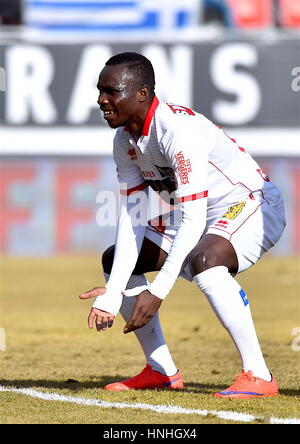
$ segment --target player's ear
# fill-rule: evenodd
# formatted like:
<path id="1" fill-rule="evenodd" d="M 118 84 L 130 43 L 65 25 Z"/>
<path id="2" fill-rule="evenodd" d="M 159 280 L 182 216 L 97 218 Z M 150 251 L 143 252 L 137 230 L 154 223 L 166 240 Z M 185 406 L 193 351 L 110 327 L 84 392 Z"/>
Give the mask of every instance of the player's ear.
<path id="1" fill-rule="evenodd" d="M 142 86 L 141 86 L 138 91 L 139 93 L 139 99 L 141 103 L 145 102 L 149 97 L 149 87 L 146 85 Z"/>

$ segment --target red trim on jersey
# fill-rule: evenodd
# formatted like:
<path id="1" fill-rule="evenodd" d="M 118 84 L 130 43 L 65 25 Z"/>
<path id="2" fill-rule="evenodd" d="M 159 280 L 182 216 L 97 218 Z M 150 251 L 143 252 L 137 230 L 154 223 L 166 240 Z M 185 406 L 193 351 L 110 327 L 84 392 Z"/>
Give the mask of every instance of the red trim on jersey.
<path id="1" fill-rule="evenodd" d="M 265 202 L 261 202 L 256 208 L 238 227 L 232 232 L 229 231 L 225 229 L 219 228 L 215 226 L 217 222 L 216 222 L 209 227 L 209 229 L 218 230 L 227 233 L 229 236 L 229 241 L 235 233 L 249 220 L 251 216 L 255 214 L 259 207 L 260 208 L 264 203 Z"/>
<path id="2" fill-rule="evenodd" d="M 203 198 L 208 196 L 208 192 L 207 190 L 199 193 L 198 193 L 187 196 L 180 197 L 176 200 L 178 200 L 178 203 L 183 203 L 188 201 L 192 201 Z"/>
<path id="3" fill-rule="evenodd" d="M 145 182 L 135 187 L 125 190 L 120 190 L 120 194 L 126 196 L 128 196 L 133 193 L 139 191 L 143 190 L 149 185 Z"/>
<path id="4" fill-rule="evenodd" d="M 231 233 L 230 240 L 232 236 L 246 223 L 253 214 L 255 214 L 259 207 L 263 205 L 263 201 L 262 203 L 260 203 L 252 213 L 243 221 L 240 226 L 236 228 L 236 230 Z"/>
<path id="5" fill-rule="evenodd" d="M 156 110 L 159 104 L 159 101 L 157 97 L 155 95 L 146 115 L 142 131 L 142 135 L 144 136 L 148 136 L 151 123 Z"/>
<path id="6" fill-rule="evenodd" d="M 221 231 L 229 234 L 230 235 L 232 234 L 228 231 L 224 229 L 219 228 L 214 226 L 214 224 L 210 226 L 209 229 L 211 228 L 212 229 Z"/>
<path id="7" fill-rule="evenodd" d="M 156 230 L 162 233 L 165 231 L 166 227 L 163 222 L 163 215 L 160 215 L 148 221 L 148 224 Z"/>
<path id="8" fill-rule="evenodd" d="M 209 163 L 219 171 L 233 186 L 241 185 L 247 189 L 250 193 L 251 195 L 253 192 L 253 190 L 252 190 L 243 183 L 241 182 L 234 183 L 228 176 L 224 174 L 225 173 L 212 162 L 210 160 Z M 265 199 L 264 194 L 262 189 L 256 191 L 260 191 L 262 195 L 262 198 L 268 203 L 269 203 L 267 199 Z M 251 198 L 250 195 L 249 197 Z"/>

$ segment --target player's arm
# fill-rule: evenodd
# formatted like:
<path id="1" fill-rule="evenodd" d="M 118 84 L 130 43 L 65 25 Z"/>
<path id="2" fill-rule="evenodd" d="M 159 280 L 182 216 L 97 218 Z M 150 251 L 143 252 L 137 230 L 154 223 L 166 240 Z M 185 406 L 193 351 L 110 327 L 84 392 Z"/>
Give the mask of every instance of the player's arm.
<path id="1" fill-rule="evenodd" d="M 88 325 L 91 329 L 94 323 L 100 326 L 97 330 L 103 330 L 108 326 L 119 311 L 122 301 L 122 293 L 125 289 L 136 263 L 145 234 L 148 208 L 148 190 L 138 167 L 129 160 L 119 144 L 115 143 L 114 148 L 114 157 L 117 167 L 118 177 L 121 187 L 120 211 L 115 246 L 114 260 L 109 280 L 104 288 L 98 287 L 90 291 L 91 296 L 96 298 L 89 316 Z"/>
<path id="2" fill-rule="evenodd" d="M 90 312 L 88 319 L 88 324 L 89 328 L 93 328 L 94 324 L 99 332 L 112 326 L 115 317 L 119 311 L 123 297 L 122 293 L 125 289 L 136 263 L 144 237 L 146 227 L 144 223 L 135 217 L 136 212 L 143 214 L 147 214 L 148 201 L 147 196 L 147 190 L 142 191 L 138 191 L 128 197 L 122 196 L 122 200 L 116 239 L 114 259 L 109 280 L 105 287 L 96 287 L 89 291 L 80 295 L 81 299 L 95 298 L 95 301 Z"/>
<path id="3" fill-rule="evenodd" d="M 132 315 L 130 319 L 124 327 L 125 334 L 142 327 L 147 324 L 157 311 L 161 304 L 172 288 L 179 275 L 183 261 L 190 252 L 197 244 L 204 230 L 206 222 L 206 198 L 198 202 L 187 202 L 181 205 L 182 213 L 182 221 L 170 251 L 164 264 L 154 280 L 148 287 L 149 288 L 136 296 L 136 301 Z M 135 290 L 130 290 L 131 293 Z"/>
<path id="4" fill-rule="evenodd" d="M 166 135 L 166 139 L 163 146 L 164 154 L 171 165 L 175 172 L 178 184 L 178 188 L 175 192 L 175 196 L 180 207 L 182 216 L 181 223 L 166 260 L 162 268 L 150 286 L 149 290 L 153 294 L 162 299 L 166 297 L 170 291 L 179 275 L 183 262 L 192 249 L 196 246 L 205 228 L 206 224 L 208 185 L 208 154 L 210 146 L 210 140 L 198 127 L 193 121 L 194 117 L 191 116 L 186 119 L 184 126 L 171 130 Z"/>
<path id="5" fill-rule="evenodd" d="M 165 262 L 159 273 L 149 287 L 150 292 L 163 300 L 168 295 L 172 288 L 180 273 L 181 268 L 184 261 L 187 256 L 197 244 L 201 237 L 205 228 L 206 220 L 207 198 L 203 197 L 197 202 L 195 201 L 187 202 L 181 205 L 182 217 L 181 224 Z"/>
<path id="6" fill-rule="evenodd" d="M 143 214 L 147 214 L 148 202 L 148 194 L 147 189 L 141 191 L 137 191 L 129 196 L 122 196 L 121 201 L 121 207 L 115 244 L 115 248 L 114 259 L 109 279 L 105 287 L 106 291 L 104 295 L 97 297 L 92 307 L 117 315 L 122 302 L 122 292 L 125 291 L 127 283 L 129 280 L 138 258 L 144 237 L 146 228 L 144 221 L 136 217 L 136 213 Z"/>
<path id="7" fill-rule="evenodd" d="M 131 318 L 125 326 L 124 332 L 127 333 L 146 324 L 154 314 L 157 299 L 163 300 L 167 296 L 177 279 L 181 269 L 183 262 L 192 249 L 196 246 L 206 226 L 208 174 L 208 154 L 209 142 L 202 137 L 192 140 L 185 139 L 181 134 L 178 136 L 171 134 L 164 148 L 164 154 L 172 166 L 176 174 L 178 183 L 178 188 L 175 193 L 178 202 L 181 208 L 182 215 L 180 227 L 174 240 L 166 261 L 154 280 L 148 288 L 148 299 L 147 304 L 143 301 L 136 303 L 135 309 Z M 189 134 L 188 128 L 186 128 L 187 134 Z"/>

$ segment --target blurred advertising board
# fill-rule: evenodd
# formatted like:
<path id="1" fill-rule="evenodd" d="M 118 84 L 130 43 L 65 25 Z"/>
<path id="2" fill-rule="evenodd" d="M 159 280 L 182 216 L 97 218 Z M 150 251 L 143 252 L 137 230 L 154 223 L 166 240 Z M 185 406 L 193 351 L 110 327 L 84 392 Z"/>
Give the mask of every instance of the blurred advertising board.
<path id="1" fill-rule="evenodd" d="M 151 60 L 156 72 L 157 94 L 163 100 L 192 107 L 220 125 L 235 126 L 298 126 L 300 113 L 300 97 L 297 93 L 300 89 L 299 40 L 294 39 L 280 40 L 273 44 L 260 39 L 236 40 L 209 42 L 162 44 L 163 43 L 143 43 L 109 44 L 105 43 L 77 44 L 53 44 L 9 43 L 1 46 L 0 65 L 5 76 L 5 85 L 6 93 L 1 95 L 0 121 L 2 125 L 24 126 L 28 125 L 55 126 L 104 125 L 99 116 L 96 85 L 98 75 L 108 58 L 114 54 L 126 51 L 141 52 Z"/>
<path id="2" fill-rule="evenodd" d="M 0 249 L 4 254 L 45 256 L 60 253 L 72 253 L 101 251 L 114 242 L 116 228 L 105 212 L 105 199 L 118 194 L 114 166 L 111 154 L 114 131 L 107 127 L 99 112 L 96 86 L 98 75 L 108 58 L 114 54 L 126 51 L 141 52 L 152 61 L 156 72 L 157 94 L 160 99 L 192 107 L 220 125 L 260 162 L 262 168 L 281 189 L 285 198 L 288 223 L 285 233 L 273 253 L 284 255 L 299 253 L 300 241 L 299 227 L 300 177 L 299 153 L 300 149 L 300 85 L 299 40 L 292 38 L 270 40 L 245 38 L 192 42 L 128 42 L 52 43 L 15 40 L 0 43 L 0 155 L 1 159 L 0 192 L 1 209 L 0 230 Z"/>
<path id="3" fill-rule="evenodd" d="M 64 158 L 46 157 L 11 158 L 3 160 L 1 164 L 0 198 L 1 202 L 0 237 L 0 249 L 4 254 L 26 256 L 44 256 L 63 253 L 79 253 L 100 252 L 114 243 L 116 229 L 118 198 L 118 189 L 114 163 L 111 157 L 85 157 Z M 263 169 L 280 188 L 285 199 L 288 224 L 284 234 L 277 246 L 271 251 L 274 255 L 299 254 L 300 244 L 300 206 L 299 202 L 300 176 L 300 166 L 292 159 L 260 158 L 259 161 Z"/>
<path id="4" fill-rule="evenodd" d="M 100 251 L 108 238 L 112 240 L 116 227 L 115 220 L 110 224 L 103 214 L 103 221 L 97 220 L 97 212 L 106 202 L 106 196 L 116 195 L 116 184 L 113 178 L 115 169 L 111 158 L 100 157 L 102 159 L 78 159 L 46 158 L 6 159 L 1 162 L 0 198 L 1 204 L 0 235 L 0 248 L 5 254 L 42 256 L 70 252 L 91 252 Z"/>
<path id="5" fill-rule="evenodd" d="M 61 32 L 115 32 L 122 33 L 130 31 L 150 32 L 163 32 L 167 29 L 174 31 L 187 28 L 198 22 L 200 10 L 201 0 L 165 0 L 161 2 L 154 0 L 91 0 L 87 1 L 79 0 L 24 0 L 23 7 L 24 22 L 28 28 L 54 33 Z"/>

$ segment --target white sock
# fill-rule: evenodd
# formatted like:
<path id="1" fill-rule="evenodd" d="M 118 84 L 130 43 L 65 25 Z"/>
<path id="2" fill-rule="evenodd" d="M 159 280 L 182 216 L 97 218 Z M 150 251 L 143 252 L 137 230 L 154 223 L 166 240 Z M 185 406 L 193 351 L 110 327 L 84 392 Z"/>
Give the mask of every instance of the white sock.
<path id="1" fill-rule="evenodd" d="M 156 313 L 154 317 L 143 327 L 135 331 L 134 332 L 139 341 L 145 355 L 147 363 L 151 365 L 152 369 L 168 376 L 173 376 L 178 372 L 165 341 L 161 327 L 158 313 Z M 126 323 L 129 320 L 132 313 L 136 298 L 124 296 L 120 311 Z M 147 285 L 147 281 L 144 275 L 132 275 L 128 282 L 126 289 L 131 289 L 143 285 Z M 107 282 L 109 275 L 105 273 L 103 274 Z"/>
<path id="2" fill-rule="evenodd" d="M 252 317 L 248 300 L 246 295 L 237 282 L 230 274 L 226 266 L 218 266 L 207 270 L 194 276 L 194 280 L 198 287 L 205 295 L 222 324 L 229 333 L 235 344 L 240 354 L 244 371 L 251 370 L 254 376 L 270 381 L 271 377 L 270 373 L 267 367 L 259 344 Z"/>

